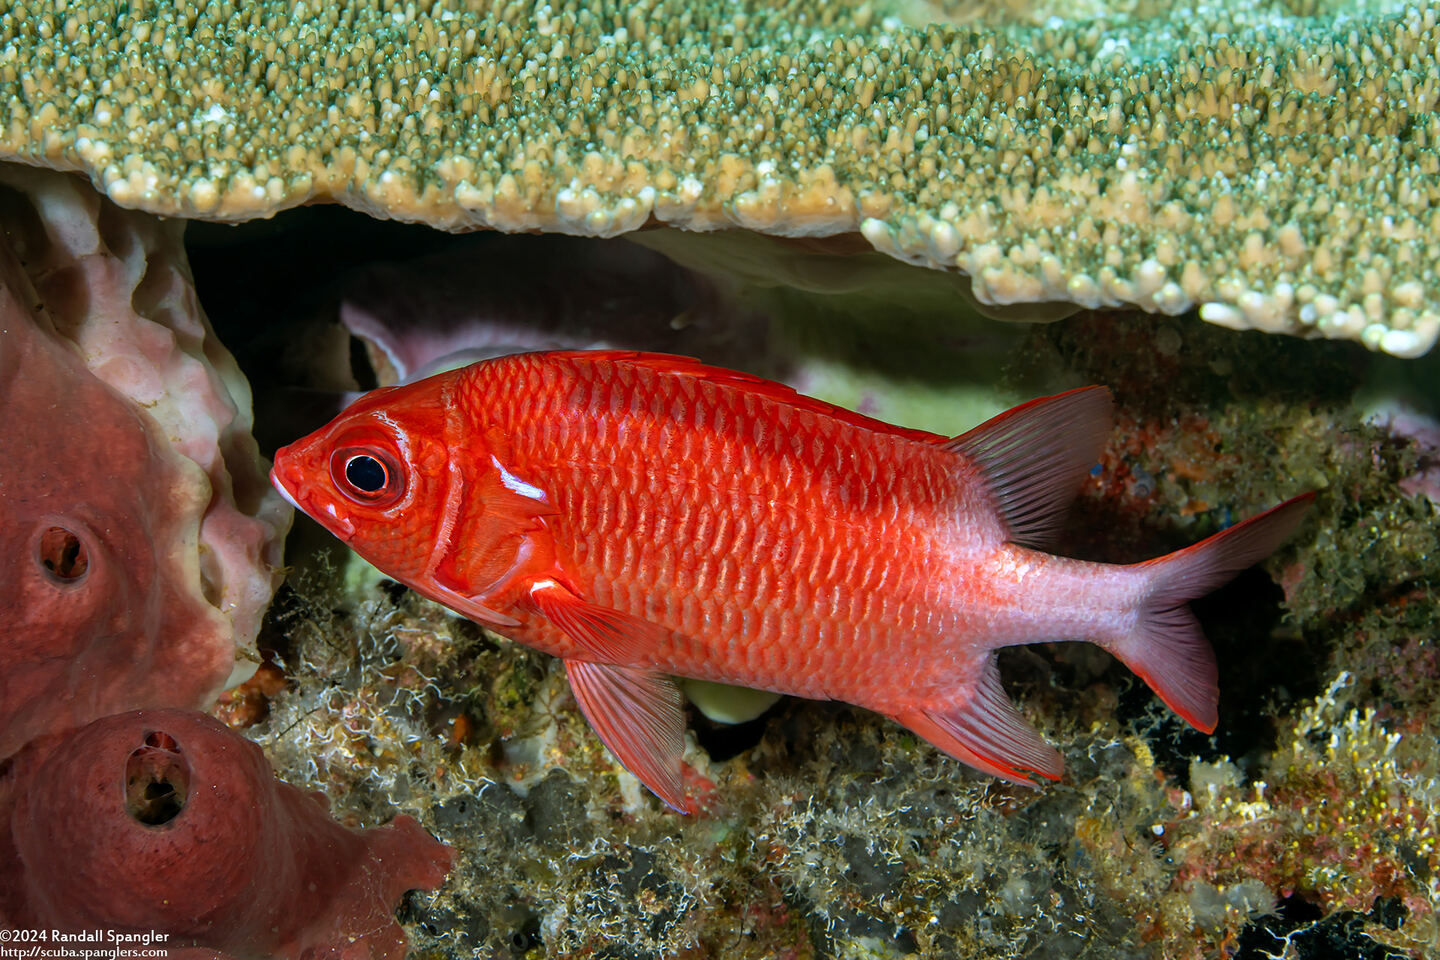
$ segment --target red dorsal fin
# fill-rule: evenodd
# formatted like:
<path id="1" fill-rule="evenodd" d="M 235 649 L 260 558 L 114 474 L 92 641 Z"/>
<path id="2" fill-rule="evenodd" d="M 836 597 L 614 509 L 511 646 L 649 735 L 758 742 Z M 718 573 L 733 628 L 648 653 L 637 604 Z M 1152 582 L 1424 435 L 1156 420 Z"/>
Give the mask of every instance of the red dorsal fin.
<path id="1" fill-rule="evenodd" d="M 1057 781 L 1064 769 L 1059 752 L 1046 743 L 1010 702 L 1000 683 L 997 667 L 992 654 L 982 669 L 973 687 L 962 692 L 956 702 L 933 708 L 924 708 L 890 713 L 891 717 L 955 758 L 986 773 L 1027 786 L 1037 786 L 1036 776 Z"/>
<path id="2" fill-rule="evenodd" d="M 947 439 L 939 435 L 890 424 L 797 392 L 787 385 L 735 370 L 707 365 L 693 358 L 675 355 L 632 351 L 597 350 L 593 351 L 563 351 L 551 353 L 551 357 L 588 362 L 610 362 L 647 370 L 660 374 L 702 380 L 799 409 L 821 414 L 859 427 L 890 435 L 902 436 L 924 443 L 943 443 Z"/>
<path id="3" fill-rule="evenodd" d="M 996 416 L 945 444 L 978 465 L 1005 523 L 1009 541 L 1040 549 L 1050 544 L 1057 533 L 1065 510 L 1079 489 L 1085 475 L 1097 461 L 1110 427 L 1112 402 L 1109 390 L 1101 386 L 1089 386 L 1024 403 Z"/>
<path id="4" fill-rule="evenodd" d="M 597 659 L 612 663 L 631 663 L 642 660 L 667 638 L 662 627 L 586 600 L 553 579 L 543 579 L 532 585 L 529 592 L 530 601 L 538 611 Z"/>
<path id="5" fill-rule="evenodd" d="M 596 733 L 626 769 L 668 805 L 681 813 L 691 813 L 681 780 L 681 757 L 683 750 L 683 716 L 680 693 L 673 681 L 653 671 L 622 666 L 565 660 L 567 675 L 579 706 Z"/>

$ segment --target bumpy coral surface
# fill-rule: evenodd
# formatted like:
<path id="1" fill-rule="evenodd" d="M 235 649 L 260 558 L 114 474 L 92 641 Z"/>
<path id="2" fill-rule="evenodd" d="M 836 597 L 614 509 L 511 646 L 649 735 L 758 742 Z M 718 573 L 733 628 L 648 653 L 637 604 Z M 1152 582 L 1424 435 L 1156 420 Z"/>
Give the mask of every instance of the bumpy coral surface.
<path id="1" fill-rule="evenodd" d="M 860 232 L 875 248 L 908 261 L 970 274 L 979 300 L 994 304 L 1062 300 L 1087 306 L 1131 304 L 1166 314 L 1192 309 L 1216 324 L 1354 338 L 1407 357 L 1426 351 L 1440 332 L 1440 294 L 1437 14 L 1433 4 L 1369 3 L 1084 4 L 1080 5 L 871 2 L 559 2 L 547 4 L 347 3 L 151 4 L 17 0 L 0 18 L 0 155 L 85 172 L 117 203 L 171 215 L 243 220 L 318 198 L 450 229 L 550 230 L 609 237 L 656 221 L 697 231 L 735 226 L 795 238 Z"/>
<path id="2" fill-rule="evenodd" d="M 405 889 L 438 887 L 450 867 L 450 852 L 406 816 L 377 829 L 353 832 L 330 819 L 324 799 L 277 781 L 258 747 L 207 715 L 176 710 L 143 710 L 102 719 L 72 733 L 36 740 L 0 773 L 0 921 L 11 927 L 65 931 L 106 930 L 168 933 L 167 947 L 202 946 L 246 957 L 401 959 L 407 943 L 391 912 Z"/>
<path id="3" fill-rule="evenodd" d="M 17 568 L 2 578 L 11 624 L 34 624 L 1 640 L 9 695 L 0 700 L 0 757 L 34 734 L 140 705 L 201 706 L 255 669 L 254 638 L 276 583 L 289 510 L 264 479 L 265 466 L 251 437 L 250 392 L 234 361 L 209 331 L 186 268 L 179 224 L 121 210 L 75 177 L 8 165 L 0 169 L 0 217 L 15 255 L 6 274 L 8 330 L 0 340 L 6 360 L 6 457 L 0 467 L 0 513 L 6 517 L 5 532 L 26 540 L 5 559 Z M 38 569 L 44 549 L 33 546 L 42 514 L 57 518 L 52 527 L 74 533 L 75 564 L 90 563 L 57 593 L 54 569 Z"/>

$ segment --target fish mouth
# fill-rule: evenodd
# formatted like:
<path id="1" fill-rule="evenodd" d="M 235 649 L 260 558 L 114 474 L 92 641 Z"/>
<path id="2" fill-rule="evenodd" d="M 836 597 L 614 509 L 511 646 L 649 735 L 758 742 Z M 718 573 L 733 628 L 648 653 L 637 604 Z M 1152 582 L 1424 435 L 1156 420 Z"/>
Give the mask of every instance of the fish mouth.
<path id="1" fill-rule="evenodd" d="M 283 476 L 278 462 L 271 470 L 269 475 L 273 486 L 293 508 L 319 521 L 341 540 L 347 542 L 354 538 L 355 532 L 353 523 L 339 515 L 333 503 L 325 502 L 317 505 L 317 509 L 309 509 L 299 503 L 297 497 Z"/>
<path id="2" fill-rule="evenodd" d="M 275 468 L 272 468 L 269 475 L 273 486 L 288 503 L 295 509 L 304 513 L 304 508 L 299 504 L 294 496 L 286 486 Z"/>

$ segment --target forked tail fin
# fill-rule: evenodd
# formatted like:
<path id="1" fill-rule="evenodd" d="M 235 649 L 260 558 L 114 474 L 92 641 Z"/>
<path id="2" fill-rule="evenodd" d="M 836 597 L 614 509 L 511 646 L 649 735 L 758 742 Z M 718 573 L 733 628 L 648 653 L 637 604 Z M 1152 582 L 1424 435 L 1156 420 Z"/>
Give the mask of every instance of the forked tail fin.
<path id="1" fill-rule="evenodd" d="M 1273 552 L 1293 532 L 1315 495 L 1307 492 L 1183 549 L 1133 566 L 1139 572 L 1149 575 L 1150 583 L 1138 609 L 1134 630 L 1102 644 L 1141 678 L 1172 709 L 1194 727 L 1206 733 L 1213 732 L 1218 722 L 1217 668 L 1213 652 L 1187 603 L 1216 589 Z"/>

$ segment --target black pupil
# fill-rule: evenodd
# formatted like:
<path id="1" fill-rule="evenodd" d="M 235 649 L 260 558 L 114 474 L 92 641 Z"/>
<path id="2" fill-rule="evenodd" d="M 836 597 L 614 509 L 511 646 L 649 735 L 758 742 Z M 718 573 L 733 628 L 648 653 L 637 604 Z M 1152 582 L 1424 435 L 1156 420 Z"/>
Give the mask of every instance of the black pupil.
<path id="1" fill-rule="evenodd" d="M 379 491 L 386 484 L 386 469 L 377 459 L 369 456 L 361 455 L 351 458 L 347 463 L 345 469 L 346 480 L 359 490 L 369 493 Z"/>

